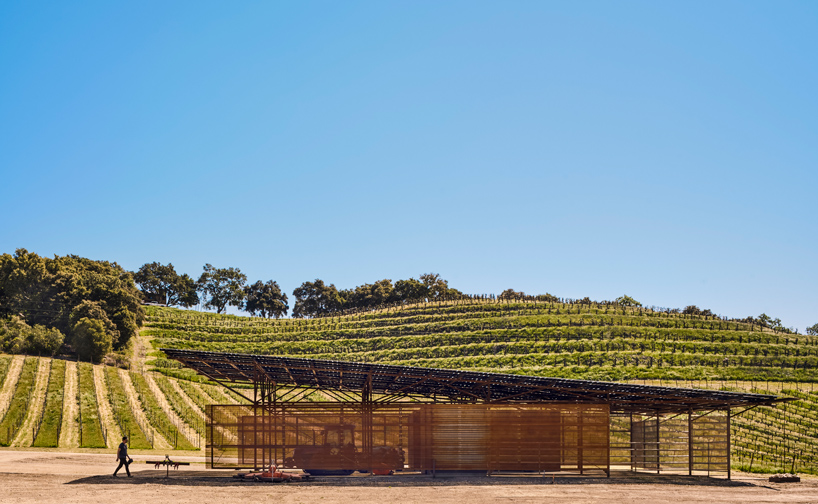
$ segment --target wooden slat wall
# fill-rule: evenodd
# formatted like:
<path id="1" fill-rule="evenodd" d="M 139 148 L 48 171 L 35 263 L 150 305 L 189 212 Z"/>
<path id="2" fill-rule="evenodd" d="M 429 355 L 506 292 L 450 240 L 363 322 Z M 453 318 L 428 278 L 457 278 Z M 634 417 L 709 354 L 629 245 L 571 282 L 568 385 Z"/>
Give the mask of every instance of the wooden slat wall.
<path id="1" fill-rule="evenodd" d="M 323 402 L 285 404 L 267 408 L 235 405 L 215 405 L 208 408 L 208 465 L 215 468 L 258 468 L 273 463 L 280 465 L 310 465 L 301 469 L 342 470 L 404 469 L 426 471 L 569 471 L 608 470 L 610 429 L 608 405 L 548 404 L 428 404 L 406 403 L 367 406 Z M 340 430 L 345 439 L 325 447 L 325 430 Z M 403 463 L 396 464 L 394 455 L 403 454 Z"/>

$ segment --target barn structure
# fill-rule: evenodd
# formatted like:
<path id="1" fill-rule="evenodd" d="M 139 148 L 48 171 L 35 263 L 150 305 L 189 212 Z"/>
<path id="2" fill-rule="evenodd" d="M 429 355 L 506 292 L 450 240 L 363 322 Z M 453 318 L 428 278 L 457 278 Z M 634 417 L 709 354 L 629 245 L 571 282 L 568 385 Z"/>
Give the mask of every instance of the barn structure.
<path id="1" fill-rule="evenodd" d="M 161 349 L 169 357 L 248 399 L 249 404 L 210 405 L 207 409 L 207 463 L 209 468 L 261 468 L 272 464 L 303 469 L 316 474 L 349 474 L 355 471 L 382 473 L 397 471 L 478 471 L 488 473 L 511 471 L 595 473 L 610 475 L 612 469 L 689 474 L 730 475 L 730 418 L 752 408 L 774 404 L 781 400 L 771 395 L 465 371 L 272 356 Z"/>

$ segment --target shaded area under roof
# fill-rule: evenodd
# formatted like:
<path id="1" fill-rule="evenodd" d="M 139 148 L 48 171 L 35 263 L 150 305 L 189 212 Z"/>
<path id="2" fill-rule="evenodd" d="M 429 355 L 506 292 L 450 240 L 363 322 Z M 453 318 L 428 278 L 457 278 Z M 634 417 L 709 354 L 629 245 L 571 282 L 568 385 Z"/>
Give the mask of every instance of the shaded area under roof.
<path id="1" fill-rule="evenodd" d="M 302 387 L 362 394 L 369 382 L 375 401 L 390 398 L 435 399 L 440 402 L 530 403 L 535 402 L 609 403 L 612 412 L 677 413 L 769 405 L 782 401 L 775 396 L 758 394 L 595 381 L 416 367 L 327 360 L 172 349 L 160 349 L 170 358 L 215 381 L 240 383 L 273 382 L 278 386 Z"/>

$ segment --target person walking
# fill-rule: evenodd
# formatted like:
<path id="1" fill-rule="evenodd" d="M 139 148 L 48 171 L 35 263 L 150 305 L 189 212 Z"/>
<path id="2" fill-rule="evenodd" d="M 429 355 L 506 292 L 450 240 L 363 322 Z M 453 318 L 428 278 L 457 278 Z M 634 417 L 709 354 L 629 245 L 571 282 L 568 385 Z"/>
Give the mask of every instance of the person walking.
<path id="1" fill-rule="evenodd" d="M 132 476 L 129 470 L 129 465 L 134 461 L 128 456 L 127 451 L 128 448 L 127 443 L 129 437 L 125 436 L 122 438 L 122 442 L 119 446 L 117 453 L 117 459 L 119 464 L 115 471 L 114 470 L 113 476 L 116 477 L 119 470 L 124 466 L 128 477 Z"/>

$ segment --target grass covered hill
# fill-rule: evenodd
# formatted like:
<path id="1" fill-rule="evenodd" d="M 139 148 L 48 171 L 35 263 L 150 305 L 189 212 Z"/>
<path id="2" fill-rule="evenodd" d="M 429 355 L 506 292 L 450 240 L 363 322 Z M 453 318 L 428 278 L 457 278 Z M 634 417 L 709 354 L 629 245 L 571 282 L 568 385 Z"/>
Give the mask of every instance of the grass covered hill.
<path id="1" fill-rule="evenodd" d="M 306 357 L 576 378 L 638 382 L 781 394 L 795 401 L 753 410 L 733 419 L 733 458 L 736 469 L 771 472 L 794 469 L 818 474 L 818 347 L 818 337 L 779 332 L 750 322 L 730 321 L 711 315 L 692 315 L 607 304 L 499 300 L 462 300 L 418 304 L 326 318 L 271 320 L 153 307 L 147 309 L 147 327 L 141 332 L 150 339 L 154 349 L 150 363 L 165 374 L 178 378 L 192 377 L 191 372 L 164 358 L 158 348 L 165 347 Z"/>
<path id="2" fill-rule="evenodd" d="M 419 304 L 352 315 L 307 319 L 271 320 L 149 307 L 146 334 L 152 336 L 154 348 L 163 347 L 298 356 L 355 361 L 608 380 L 645 379 L 702 379 L 815 381 L 818 364 L 818 337 L 778 332 L 754 323 L 724 320 L 712 315 L 691 315 L 607 304 L 463 300 Z M 176 365 L 158 355 L 154 363 L 158 367 Z"/>
<path id="3" fill-rule="evenodd" d="M 87 449 L 109 451 L 116 449 L 123 435 L 129 435 L 131 448 L 138 450 L 200 450 L 204 445 L 205 404 L 244 402 L 238 395 L 227 395 L 221 387 L 205 383 L 169 378 L 160 373 L 131 370 L 85 362 L 32 356 L 0 354 L 0 447 L 23 448 Z"/>

